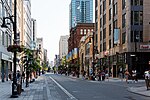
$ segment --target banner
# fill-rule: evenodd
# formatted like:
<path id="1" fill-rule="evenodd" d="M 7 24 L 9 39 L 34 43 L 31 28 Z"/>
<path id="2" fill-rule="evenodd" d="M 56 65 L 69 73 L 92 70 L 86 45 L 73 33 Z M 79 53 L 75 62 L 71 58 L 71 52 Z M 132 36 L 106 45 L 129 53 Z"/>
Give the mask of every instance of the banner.
<path id="1" fill-rule="evenodd" d="M 74 58 L 75 60 L 78 56 L 78 48 L 74 48 L 74 56 L 73 54 Z"/>
<path id="2" fill-rule="evenodd" d="M 120 30 L 121 29 L 114 29 L 114 44 L 118 44 L 119 40 L 119 36 L 120 32 L 119 34 Z"/>
<path id="3" fill-rule="evenodd" d="M 66 58 L 67 63 L 69 60 L 68 55 L 70 54 L 68 54 L 67 53 Z"/>

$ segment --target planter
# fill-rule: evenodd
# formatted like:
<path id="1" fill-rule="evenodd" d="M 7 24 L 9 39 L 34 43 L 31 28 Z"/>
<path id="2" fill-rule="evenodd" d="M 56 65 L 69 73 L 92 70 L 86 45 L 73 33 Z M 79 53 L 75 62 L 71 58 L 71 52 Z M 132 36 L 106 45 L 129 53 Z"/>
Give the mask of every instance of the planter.
<path id="1" fill-rule="evenodd" d="M 7 47 L 7 51 L 10 52 L 16 52 L 14 51 L 18 52 L 22 52 L 23 50 L 23 48 L 19 45 L 10 45 Z"/>

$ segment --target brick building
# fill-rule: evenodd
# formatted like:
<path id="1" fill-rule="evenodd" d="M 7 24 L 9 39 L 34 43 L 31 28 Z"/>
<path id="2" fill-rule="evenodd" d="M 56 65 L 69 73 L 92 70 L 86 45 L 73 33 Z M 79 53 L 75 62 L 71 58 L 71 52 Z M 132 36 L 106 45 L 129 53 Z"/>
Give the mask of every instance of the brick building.
<path id="1" fill-rule="evenodd" d="M 68 54 L 70 54 L 70 60 L 69 58 L 70 67 L 72 67 L 74 71 L 75 70 L 76 70 L 77 67 L 79 71 L 80 64 L 79 63 L 79 47 L 80 39 L 84 36 L 89 32 L 94 29 L 94 23 L 77 23 L 76 27 L 70 29 L 70 35 L 68 41 Z"/>

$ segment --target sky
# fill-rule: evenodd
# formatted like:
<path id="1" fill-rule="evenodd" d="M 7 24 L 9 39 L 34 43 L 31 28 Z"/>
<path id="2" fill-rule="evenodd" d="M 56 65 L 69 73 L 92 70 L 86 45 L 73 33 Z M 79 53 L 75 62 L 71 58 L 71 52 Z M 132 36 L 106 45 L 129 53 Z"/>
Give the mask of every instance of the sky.
<path id="1" fill-rule="evenodd" d="M 60 36 L 65 35 L 69 35 L 69 5 L 71 1 L 72 0 L 31 0 L 31 17 L 35 19 L 36 19 L 37 23 L 37 37 L 42 37 L 43 39 L 43 44 L 45 49 L 47 49 L 47 54 L 49 61 L 54 61 L 55 55 L 55 54 L 59 54 L 59 42 Z"/>

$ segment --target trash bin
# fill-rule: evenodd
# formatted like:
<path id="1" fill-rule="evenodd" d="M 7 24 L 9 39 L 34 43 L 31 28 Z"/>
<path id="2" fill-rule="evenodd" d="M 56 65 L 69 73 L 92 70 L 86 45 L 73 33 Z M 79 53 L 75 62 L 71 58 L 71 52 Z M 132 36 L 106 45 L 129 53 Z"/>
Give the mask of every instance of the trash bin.
<path id="1" fill-rule="evenodd" d="M 17 84 L 17 92 L 20 96 L 22 90 L 21 89 L 21 84 Z"/>

